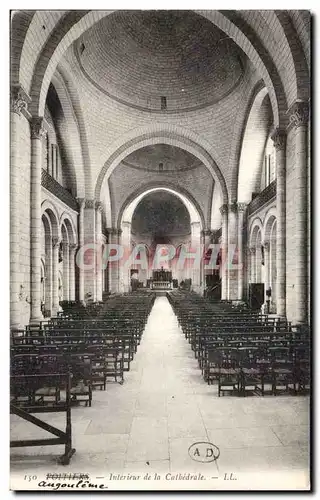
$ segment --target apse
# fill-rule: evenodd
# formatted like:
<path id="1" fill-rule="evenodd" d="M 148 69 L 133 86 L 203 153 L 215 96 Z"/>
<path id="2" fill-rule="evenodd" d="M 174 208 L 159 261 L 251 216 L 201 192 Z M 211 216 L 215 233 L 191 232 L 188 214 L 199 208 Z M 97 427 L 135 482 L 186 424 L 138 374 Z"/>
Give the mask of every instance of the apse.
<path id="1" fill-rule="evenodd" d="M 190 243 L 191 234 L 190 217 L 188 210 L 180 199 L 176 196 L 166 191 L 157 191 L 150 193 L 143 198 L 136 208 L 133 215 L 131 228 L 132 244 L 142 244 L 146 246 L 150 264 L 148 272 L 140 273 L 140 279 L 144 281 L 151 276 L 151 265 L 157 246 L 164 245 L 173 245 L 178 253 L 181 245 Z M 175 263 L 175 258 L 167 262 L 163 266 L 171 269 Z M 180 274 L 175 276 L 177 280 L 181 278 Z"/>
<path id="2" fill-rule="evenodd" d="M 132 221 L 132 233 L 135 237 L 139 236 L 156 243 L 169 243 L 174 242 L 178 239 L 183 239 L 190 234 L 190 217 L 187 209 L 180 199 L 168 192 L 162 191 L 153 192 L 144 197 L 138 205 L 135 210 Z"/>

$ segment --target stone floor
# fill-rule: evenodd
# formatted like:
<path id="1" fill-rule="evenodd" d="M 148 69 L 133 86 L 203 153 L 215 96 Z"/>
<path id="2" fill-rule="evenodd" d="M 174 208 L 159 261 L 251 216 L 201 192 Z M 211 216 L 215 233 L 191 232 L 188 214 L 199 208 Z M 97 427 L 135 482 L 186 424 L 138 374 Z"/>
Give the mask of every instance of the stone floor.
<path id="1" fill-rule="evenodd" d="M 151 312 L 140 346 L 123 385 L 109 383 L 106 391 L 94 391 L 92 408 L 79 407 L 72 409 L 73 441 L 76 452 L 68 467 L 57 465 L 56 459 L 64 447 L 16 448 L 11 450 L 11 488 L 37 488 L 38 481 L 50 473 L 88 473 L 92 482 L 102 482 L 110 489 L 198 489 L 308 489 L 309 473 L 309 398 L 288 396 L 239 398 L 227 396 L 218 398 L 216 387 L 205 384 L 189 345 L 182 334 L 170 305 L 165 297 L 158 297 Z M 191 459 L 188 450 L 196 442 L 210 442 L 220 449 L 220 458 L 211 462 L 201 462 Z M 11 422 L 11 439 L 44 435 L 48 434 L 13 416 Z M 205 457 L 207 445 L 195 445 L 190 452 L 196 459 Z M 63 428 L 64 416 L 47 414 L 45 420 Z M 24 479 L 25 475 L 37 475 L 37 480 Z"/>

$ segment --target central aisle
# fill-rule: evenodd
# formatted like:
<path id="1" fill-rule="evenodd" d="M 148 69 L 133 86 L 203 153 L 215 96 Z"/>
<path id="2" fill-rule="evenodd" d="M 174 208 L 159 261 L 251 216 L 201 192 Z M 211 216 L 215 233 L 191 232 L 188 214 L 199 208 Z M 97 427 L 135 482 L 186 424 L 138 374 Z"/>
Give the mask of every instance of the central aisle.
<path id="1" fill-rule="evenodd" d="M 308 467 L 308 397 L 245 398 L 218 397 L 215 385 L 209 386 L 203 381 L 197 361 L 178 324 L 177 319 L 166 297 L 157 297 L 151 312 L 139 347 L 123 385 L 108 382 L 106 391 L 94 391 L 92 408 L 78 407 L 72 410 L 73 443 L 76 449 L 76 453 L 67 469 L 74 472 L 90 473 L 92 478 L 111 474 L 160 474 L 163 478 L 166 473 L 200 472 L 209 477 L 231 471 L 294 470 L 297 475 Z M 63 451 L 57 447 L 12 449 L 12 474 L 43 473 L 67 470 L 56 464 L 56 457 Z M 219 462 L 201 463 L 193 461 L 188 454 L 189 446 L 200 441 L 209 441 L 220 448 Z M 29 424 L 13 419 L 11 438 L 38 436 L 40 431 Z M 48 415 L 47 421 L 63 427 L 63 418 L 58 415 Z M 192 481 L 185 481 L 182 487 L 192 487 Z M 121 486 L 127 489 L 131 487 L 129 481 Z M 200 487 L 196 481 L 194 488 Z"/>

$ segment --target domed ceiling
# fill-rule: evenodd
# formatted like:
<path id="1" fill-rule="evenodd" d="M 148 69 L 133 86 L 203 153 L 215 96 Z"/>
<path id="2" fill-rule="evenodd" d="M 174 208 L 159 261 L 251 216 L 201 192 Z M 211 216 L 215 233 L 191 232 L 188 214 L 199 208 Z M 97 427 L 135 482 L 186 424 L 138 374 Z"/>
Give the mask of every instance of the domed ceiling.
<path id="1" fill-rule="evenodd" d="M 178 147 L 165 144 L 157 144 L 144 147 L 128 155 L 125 160 L 122 161 L 122 164 L 129 167 L 141 170 L 157 172 L 163 172 L 184 171 L 193 169 L 204 165 L 201 161 L 190 153 Z"/>
<path id="2" fill-rule="evenodd" d="M 185 206 L 180 199 L 170 193 L 163 191 L 158 191 L 146 195 L 137 206 L 133 215 L 131 229 L 134 234 L 150 234 L 157 238 L 172 235 L 186 235 L 190 233 L 190 216 Z"/>
<path id="3" fill-rule="evenodd" d="M 102 19 L 75 42 L 75 52 L 82 71 L 92 84 L 110 97 L 129 106 L 150 111 L 166 113 L 196 109 L 215 103 L 227 95 L 239 84 L 244 72 L 244 56 L 235 43 L 209 21 L 191 11 L 118 11 Z"/>

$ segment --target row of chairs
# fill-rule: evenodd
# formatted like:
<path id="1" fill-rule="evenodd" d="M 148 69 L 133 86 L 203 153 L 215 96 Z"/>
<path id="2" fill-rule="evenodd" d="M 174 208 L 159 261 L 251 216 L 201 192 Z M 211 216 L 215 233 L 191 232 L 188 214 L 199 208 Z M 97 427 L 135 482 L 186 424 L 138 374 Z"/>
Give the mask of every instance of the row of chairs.
<path id="1" fill-rule="evenodd" d="M 83 313 L 83 305 L 79 305 L 80 314 L 75 313 L 76 309 L 73 305 L 74 314 L 67 313 L 34 326 L 28 326 L 25 330 L 11 332 L 11 362 L 10 391 L 11 412 L 20 416 L 59 437 L 60 442 L 50 439 L 28 441 L 28 446 L 36 446 L 41 444 L 58 444 L 65 443 L 66 449 L 61 461 L 68 464 L 73 453 L 71 444 L 71 407 L 80 403 L 91 406 L 95 389 L 105 390 L 107 381 L 111 378 L 122 385 L 124 378 L 124 371 L 129 370 L 131 362 L 139 344 L 142 333 L 155 299 L 153 294 L 148 295 L 136 293 L 124 297 L 114 297 L 109 305 L 109 300 L 101 307 L 97 308 L 95 315 L 80 318 Z M 62 431 L 50 426 L 30 414 L 35 411 L 40 412 L 66 411 L 66 432 L 62 435 Z M 13 442 L 12 446 L 27 446 L 24 441 Z"/>
<path id="2" fill-rule="evenodd" d="M 170 294 L 168 298 L 179 320 L 180 325 L 194 352 L 205 380 L 210 384 L 217 380 L 219 396 L 227 392 L 244 396 L 249 392 L 262 395 L 269 393 L 276 395 L 283 392 L 296 394 L 306 392 L 310 389 L 310 337 L 308 329 L 295 328 L 286 320 L 275 318 L 229 304 L 225 303 L 219 304 L 210 303 L 194 294 L 188 294 L 177 291 Z"/>

